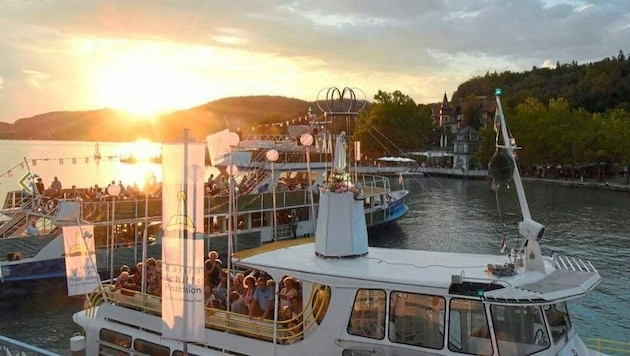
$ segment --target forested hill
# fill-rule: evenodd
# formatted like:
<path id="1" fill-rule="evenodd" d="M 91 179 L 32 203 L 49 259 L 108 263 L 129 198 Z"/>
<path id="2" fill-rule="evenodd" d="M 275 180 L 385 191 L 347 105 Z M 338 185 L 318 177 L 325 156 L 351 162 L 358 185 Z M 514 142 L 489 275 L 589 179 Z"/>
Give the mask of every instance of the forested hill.
<path id="1" fill-rule="evenodd" d="M 461 84 L 453 95 L 452 102 L 466 101 L 477 97 L 494 95 L 495 88 L 501 87 L 504 93 L 503 102 L 505 107 L 512 107 L 525 101 L 526 98 L 534 98 L 543 103 L 548 103 L 550 99 L 565 98 L 573 109 L 582 108 L 591 113 L 598 113 L 618 108 L 630 112 L 630 59 L 620 50 L 618 55 L 598 62 L 578 65 L 575 61 L 570 64 L 563 64 L 557 63 L 555 68 L 541 68 L 533 67 L 531 71 L 515 73 L 510 71 L 499 73 L 487 73 L 482 77 L 476 77 Z"/>
<path id="2" fill-rule="evenodd" d="M 139 138 L 157 141 L 168 141 L 181 139 L 184 127 L 189 129 L 191 136 L 201 140 L 209 134 L 229 127 L 232 131 L 240 127 L 243 131 L 250 130 L 252 126 L 262 125 L 266 123 L 288 121 L 307 114 L 309 107 L 316 105 L 302 100 L 277 96 L 246 96 L 220 99 L 192 108 L 149 119 L 136 118 L 125 112 L 109 109 L 69 112 L 52 112 L 18 120 L 14 124 L 0 123 L 0 139 L 37 140 L 71 140 L 113 142 L 134 141 Z"/>

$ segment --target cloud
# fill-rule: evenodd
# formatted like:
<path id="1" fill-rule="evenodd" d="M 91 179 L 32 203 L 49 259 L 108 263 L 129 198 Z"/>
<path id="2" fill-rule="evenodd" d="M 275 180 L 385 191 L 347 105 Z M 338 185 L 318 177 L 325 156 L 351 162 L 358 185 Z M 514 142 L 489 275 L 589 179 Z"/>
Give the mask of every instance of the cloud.
<path id="1" fill-rule="evenodd" d="M 406 0 L 318 1 L 294 0 L 290 1 L 238 0 L 227 1 L 155 0 L 88 2 L 4 0 L 0 2 L 0 67 L 5 91 L 27 81 L 29 88 L 47 88 L 69 100 L 78 96 L 67 94 L 74 90 L 82 90 L 83 105 L 90 105 L 88 94 L 96 64 L 107 60 L 104 48 L 110 48 L 112 56 L 117 53 L 113 43 L 158 43 L 175 49 L 192 48 L 196 51 L 215 54 L 216 58 L 199 56 L 180 64 L 186 68 L 197 67 L 205 74 L 215 72 L 212 94 L 221 95 L 283 95 L 290 93 L 307 100 L 313 99 L 313 88 L 334 85 L 360 86 L 371 96 L 378 90 L 402 90 L 418 102 L 434 102 L 440 100 L 444 92 L 451 94 L 460 83 L 487 72 L 517 71 L 575 61 L 581 64 L 617 55 L 620 49 L 626 51 L 630 34 L 630 1 L 620 0 L 597 1 L 565 0 L 492 1 L 482 0 Z M 49 99 L 57 105 L 71 104 L 51 95 Z M 0 110 L 8 110 L 9 105 L 0 99 Z M 165 49 L 157 55 L 171 56 L 172 51 Z M 0 112 L 0 121 L 8 120 L 5 113 Z M 250 78 L 235 78 L 240 72 Z M 27 106 L 36 111 L 35 102 Z"/>
<path id="2" fill-rule="evenodd" d="M 45 82 L 49 80 L 50 76 L 44 73 L 36 71 L 30 70 L 25 70 L 22 72 L 26 75 L 25 82 L 32 87 L 39 89 L 43 89 Z"/>

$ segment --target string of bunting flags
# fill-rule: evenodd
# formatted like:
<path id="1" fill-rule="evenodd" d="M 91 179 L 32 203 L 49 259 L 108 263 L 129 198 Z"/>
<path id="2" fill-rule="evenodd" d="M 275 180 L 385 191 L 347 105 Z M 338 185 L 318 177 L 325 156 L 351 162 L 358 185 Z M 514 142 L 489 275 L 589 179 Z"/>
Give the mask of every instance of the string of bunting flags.
<path id="1" fill-rule="evenodd" d="M 278 126 L 282 127 L 291 125 L 292 124 L 303 124 L 310 123 L 313 118 L 311 116 L 310 118 L 308 114 L 295 119 L 279 122 L 260 124 L 257 125 L 252 127 L 252 131 L 254 131 L 259 128 L 266 127 L 273 127 Z"/>
<path id="2" fill-rule="evenodd" d="M 20 162 L 22 163 L 17 164 L 1 174 L 0 175 L 0 183 L 1 185 L 1 180 L 6 177 L 13 177 L 14 175 L 14 171 L 18 169 L 18 167 L 22 169 L 22 171 L 25 167 L 25 163 L 24 162 Z"/>
<path id="3" fill-rule="evenodd" d="M 83 156 L 81 157 L 72 157 L 50 158 L 24 158 L 24 161 L 17 164 L 5 171 L 0 174 L 0 184 L 2 184 L 2 180 L 6 178 L 11 178 L 17 173 L 21 173 L 29 169 L 28 164 L 30 163 L 31 167 L 36 167 L 39 162 L 46 162 L 50 161 L 54 162 L 56 161 L 59 165 L 63 165 L 67 162 L 71 162 L 72 164 L 76 164 L 79 162 L 83 162 L 86 164 L 90 163 L 90 161 L 97 161 L 101 158 L 97 158 L 88 156 Z M 107 158 L 111 161 L 119 156 L 108 156 Z"/>

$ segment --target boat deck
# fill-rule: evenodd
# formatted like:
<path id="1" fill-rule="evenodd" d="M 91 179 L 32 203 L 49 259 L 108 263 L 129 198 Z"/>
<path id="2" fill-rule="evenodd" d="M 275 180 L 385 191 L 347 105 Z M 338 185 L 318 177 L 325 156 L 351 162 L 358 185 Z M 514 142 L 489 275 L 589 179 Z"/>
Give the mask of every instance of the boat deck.
<path id="1" fill-rule="evenodd" d="M 270 251 L 238 259 L 236 263 L 253 268 L 264 270 L 275 269 L 287 271 L 296 276 L 310 276 L 321 283 L 326 284 L 329 278 L 342 278 L 359 284 L 366 280 L 387 284 L 401 284 L 419 289 L 430 287 L 448 290 L 453 283 L 453 276 L 460 276 L 463 281 L 474 283 L 497 284 L 504 287 L 486 292 L 485 298 L 498 303 L 545 302 L 571 299 L 582 295 L 596 286 L 602 278 L 594 269 L 584 270 L 562 267 L 561 260 L 547 258 L 544 262 L 548 271 L 547 275 L 530 271 L 526 273 L 517 272 L 514 276 L 497 276 L 488 271 L 488 265 L 504 265 L 510 263 L 509 256 L 470 254 L 429 251 L 389 249 L 385 248 L 369 248 L 369 252 L 366 256 L 346 258 L 321 258 L 314 253 L 315 245 L 311 243 L 278 248 Z"/>

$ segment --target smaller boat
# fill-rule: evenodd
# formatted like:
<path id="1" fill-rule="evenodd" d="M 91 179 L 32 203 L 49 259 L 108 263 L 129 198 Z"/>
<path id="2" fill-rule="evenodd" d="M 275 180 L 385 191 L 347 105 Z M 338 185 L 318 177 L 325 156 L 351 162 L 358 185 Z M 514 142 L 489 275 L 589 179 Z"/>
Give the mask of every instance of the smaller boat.
<path id="1" fill-rule="evenodd" d="M 77 219 L 93 225 L 97 267 L 101 275 L 112 277 L 118 275 L 118 267 L 124 264 L 133 266 L 142 260 L 142 234 L 147 233 L 149 242 L 148 253 L 150 257 L 159 258 L 161 253 L 161 241 L 158 235 L 160 227 L 163 201 L 159 189 L 147 197 L 139 192 L 125 192 L 113 198 L 105 194 L 107 189 L 96 192 L 93 188 L 65 189 L 52 195 L 35 196 L 19 191 L 10 192 L 6 200 L 5 213 L 11 218 L 0 226 L 0 256 L 21 256 L 20 260 L 1 261 L 5 283 L 0 285 L 0 295 L 31 290 L 21 286 L 22 282 L 65 278 L 62 225 L 76 223 Z M 256 247 L 274 241 L 311 236 L 315 233 L 320 194 L 332 169 L 330 163 L 332 156 L 330 144 L 333 134 L 323 129 L 318 139 L 321 144 L 310 147 L 297 143 L 294 136 L 307 133 L 302 126 L 292 137 L 287 134 L 277 135 L 244 135 L 244 140 L 236 146 L 250 159 L 238 162 L 239 173 L 233 176 L 239 191 L 233 202 L 239 212 L 235 217 L 234 232 L 239 250 Z M 410 191 L 403 189 L 393 189 L 387 176 L 360 174 L 347 167 L 346 180 L 352 176 L 357 187 L 361 189 L 365 218 L 368 228 L 394 223 L 410 210 L 404 202 Z M 217 192 L 211 184 L 205 185 L 206 194 L 202 197 L 205 223 L 203 228 L 205 247 L 228 255 L 229 215 L 230 196 L 225 188 L 227 180 L 217 182 Z M 25 226 L 34 219 L 40 227 L 38 236 L 24 236 Z M 270 148 L 275 148 L 279 159 L 273 163 L 266 158 Z M 227 163 L 212 162 L 227 176 Z M 137 147 L 139 151 L 148 146 L 141 141 Z M 115 257 L 113 264 L 109 257 L 112 253 Z M 155 152 L 147 149 L 141 152 Z"/>
<path id="2" fill-rule="evenodd" d="M 95 160 L 100 160 L 102 157 L 100 150 L 100 144 L 97 142 L 95 145 L 94 152 L 94 156 L 93 156 Z"/>
<path id="3" fill-rule="evenodd" d="M 121 163 L 131 164 L 144 163 L 150 163 L 161 164 L 162 160 L 161 156 L 158 155 L 149 157 L 138 157 L 132 154 L 128 155 L 120 156 L 120 159 L 119 159 Z"/>

